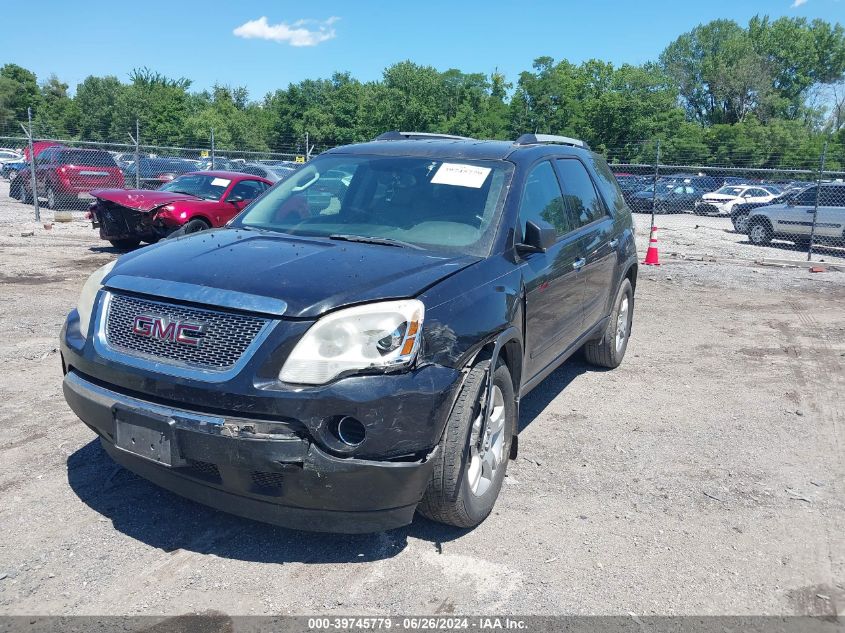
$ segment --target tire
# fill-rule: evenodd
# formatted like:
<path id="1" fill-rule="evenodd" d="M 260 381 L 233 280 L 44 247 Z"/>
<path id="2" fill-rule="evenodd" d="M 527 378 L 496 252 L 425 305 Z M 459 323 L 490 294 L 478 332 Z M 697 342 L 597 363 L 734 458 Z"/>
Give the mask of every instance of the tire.
<path id="1" fill-rule="evenodd" d="M 749 227 L 749 213 L 742 213 L 731 217 L 732 223 L 735 231 L 739 233 L 747 234 Z"/>
<path id="2" fill-rule="evenodd" d="M 773 232 L 770 225 L 766 220 L 757 220 L 753 221 L 749 221 L 749 226 L 748 235 L 750 243 L 760 246 L 764 246 L 770 244 L 773 236 Z"/>
<path id="3" fill-rule="evenodd" d="M 135 248 L 139 246 L 141 241 L 140 239 L 130 238 L 125 239 L 121 239 L 109 240 L 113 247 L 123 250 L 127 250 Z"/>
<path id="4" fill-rule="evenodd" d="M 634 306 L 634 297 L 633 288 L 629 279 L 625 278 L 620 285 L 606 329 L 601 339 L 586 343 L 583 349 L 585 358 L 592 365 L 613 369 L 619 366 L 624 358 L 631 331 Z"/>
<path id="5" fill-rule="evenodd" d="M 33 192 L 29 191 L 22 183 L 21 188 L 21 200 L 26 204 L 34 204 L 32 193 Z"/>
<path id="6" fill-rule="evenodd" d="M 48 185 L 46 193 L 47 204 L 47 208 L 52 210 L 56 210 L 60 208 L 61 204 L 61 199 L 55 192 L 52 186 Z"/>
<path id="7" fill-rule="evenodd" d="M 22 192 L 22 184 L 14 180 L 10 180 L 10 185 L 9 196 L 13 199 L 18 200 L 22 200 L 23 195 Z"/>
<path id="8" fill-rule="evenodd" d="M 211 227 L 207 222 L 198 218 L 196 218 L 189 221 L 185 224 L 168 235 L 166 239 L 175 238 L 210 229 Z"/>
<path id="9" fill-rule="evenodd" d="M 486 374 L 491 362 L 485 360 L 472 368 L 460 393 L 448 421 L 434 458 L 432 478 L 418 508 L 419 513 L 436 522 L 462 528 L 476 527 L 490 514 L 500 491 L 505 474 L 516 423 L 516 410 L 513 384 L 510 373 L 504 364 L 499 364 L 493 374 L 494 407 L 487 429 L 497 429 L 492 435 L 488 449 L 479 451 L 482 410 L 485 400 Z"/>

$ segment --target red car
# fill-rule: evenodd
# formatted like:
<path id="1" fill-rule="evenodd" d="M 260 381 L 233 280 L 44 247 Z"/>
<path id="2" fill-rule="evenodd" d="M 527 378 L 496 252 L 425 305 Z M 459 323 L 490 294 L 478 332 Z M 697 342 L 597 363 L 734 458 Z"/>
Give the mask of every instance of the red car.
<path id="1" fill-rule="evenodd" d="M 223 226 L 247 205 L 272 185 L 269 180 L 248 174 L 223 171 L 204 171 L 184 174 L 154 190 L 99 189 L 91 192 L 96 200 L 91 207 L 91 215 L 94 227 L 100 229 L 100 237 L 118 248 L 133 248 L 142 241 L 153 243 L 181 228 L 185 234 L 210 228 Z"/>
<path id="2" fill-rule="evenodd" d="M 102 150 L 79 149 L 62 146 L 49 146 L 36 154 L 35 163 L 36 186 L 39 198 L 46 198 L 48 208 L 53 209 L 77 206 L 83 208 L 91 201 L 91 189 L 105 187 L 119 187 L 124 185 L 124 175 L 110 154 Z M 24 202 L 32 202 L 32 185 L 28 170 L 19 174 Z"/>

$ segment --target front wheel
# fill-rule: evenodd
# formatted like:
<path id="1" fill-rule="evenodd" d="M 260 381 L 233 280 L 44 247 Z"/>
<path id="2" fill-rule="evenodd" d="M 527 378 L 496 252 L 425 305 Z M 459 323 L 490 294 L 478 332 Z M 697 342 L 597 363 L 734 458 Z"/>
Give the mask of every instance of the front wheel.
<path id="1" fill-rule="evenodd" d="M 505 474 L 516 422 L 516 411 L 513 382 L 507 367 L 500 363 L 493 374 L 491 417 L 484 423 L 486 404 L 486 376 L 491 366 L 489 361 L 483 361 L 471 370 L 450 416 L 434 459 L 432 478 L 418 508 L 422 515 L 432 520 L 457 527 L 468 528 L 477 526 L 490 514 L 500 491 Z"/>
<path id="2" fill-rule="evenodd" d="M 609 368 L 615 368 L 620 365 L 624 357 L 629 339 L 632 325 L 634 302 L 633 288 L 629 279 L 625 278 L 620 286 L 608 324 L 601 339 L 586 343 L 583 349 L 586 360 L 593 365 Z"/>
<path id="3" fill-rule="evenodd" d="M 748 223 L 749 217 L 747 213 L 743 213 L 732 217 L 732 221 L 735 231 L 739 233 L 747 233 L 748 229 Z"/>
<path id="4" fill-rule="evenodd" d="M 210 229 L 210 225 L 202 219 L 196 218 L 191 220 L 168 235 L 167 239 L 176 238 Z"/>

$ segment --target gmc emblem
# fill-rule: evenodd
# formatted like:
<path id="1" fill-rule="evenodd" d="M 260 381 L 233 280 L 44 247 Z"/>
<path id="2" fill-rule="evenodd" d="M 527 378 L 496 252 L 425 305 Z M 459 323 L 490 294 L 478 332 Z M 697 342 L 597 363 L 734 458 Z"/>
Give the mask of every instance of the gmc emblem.
<path id="1" fill-rule="evenodd" d="M 134 318 L 132 330 L 133 334 L 140 336 L 194 346 L 198 346 L 205 333 L 206 328 L 205 324 L 195 322 L 171 320 L 166 317 L 153 315 L 138 315 Z"/>

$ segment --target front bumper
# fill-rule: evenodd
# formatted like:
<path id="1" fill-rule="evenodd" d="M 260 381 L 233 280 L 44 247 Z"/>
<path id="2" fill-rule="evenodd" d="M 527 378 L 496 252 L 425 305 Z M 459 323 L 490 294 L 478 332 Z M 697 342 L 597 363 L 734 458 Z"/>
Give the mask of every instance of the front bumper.
<path id="1" fill-rule="evenodd" d="M 217 509 L 261 521 L 303 530 L 351 533 L 365 533 L 395 528 L 410 523 L 431 475 L 433 452 L 414 460 L 381 461 L 332 456 L 283 422 L 268 428 L 268 421 L 200 413 L 144 400 L 114 391 L 87 378 L 72 369 L 66 374 L 63 384 L 64 395 L 72 410 L 100 436 L 103 447 L 119 464 L 162 487 Z M 122 412 L 131 412 L 133 422 L 156 429 L 167 435 L 172 452 L 171 465 L 166 465 L 116 446 L 116 430 Z"/>
<path id="2" fill-rule="evenodd" d="M 157 218 L 156 211 L 142 212 L 111 203 L 105 204 L 97 202 L 92 209 L 92 224 L 94 228 L 99 228 L 100 238 L 105 240 L 138 239 L 153 242 L 163 238 L 180 226 L 173 223 L 168 224 Z"/>

